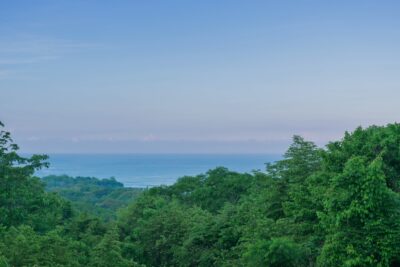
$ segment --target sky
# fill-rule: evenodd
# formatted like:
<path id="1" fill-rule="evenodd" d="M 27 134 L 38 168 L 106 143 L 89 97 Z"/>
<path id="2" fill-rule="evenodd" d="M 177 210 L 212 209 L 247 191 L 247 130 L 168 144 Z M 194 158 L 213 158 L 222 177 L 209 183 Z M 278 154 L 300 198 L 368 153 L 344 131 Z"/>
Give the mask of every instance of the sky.
<path id="1" fill-rule="evenodd" d="M 397 121 L 400 113 L 400 1 L 315 1 L 309 0 L 287 1 L 240 1 L 236 0 L 168 1 L 70 1 L 16 1 L 0 1 L 0 119 L 11 133 L 23 152 L 48 153 L 283 153 L 290 143 L 293 135 L 298 134 L 322 146 L 329 141 L 340 139 L 345 131 L 352 131 L 356 126 L 382 125 Z"/>

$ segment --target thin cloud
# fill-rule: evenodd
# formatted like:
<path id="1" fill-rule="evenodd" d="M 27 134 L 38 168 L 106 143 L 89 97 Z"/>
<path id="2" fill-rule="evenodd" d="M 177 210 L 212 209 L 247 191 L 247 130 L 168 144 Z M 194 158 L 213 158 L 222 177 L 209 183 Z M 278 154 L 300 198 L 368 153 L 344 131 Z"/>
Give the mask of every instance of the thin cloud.
<path id="1" fill-rule="evenodd" d="M 35 37 L 33 38 L 24 38 L 17 40 L 0 40 L 0 54 L 5 54 L 22 53 L 34 55 L 40 55 L 47 54 L 59 53 L 68 51 L 72 51 L 78 49 L 87 49 L 100 48 L 104 47 L 103 45 L 85 42 L 68 40 L 60 39 L 55 39 Z"/>
<path id="2" fill-rule="evenodd" d="M 10 58 L 0 59 L 0 65 L 16 65 L 33 64 L 39 62 L 45 61 L 58 59 L 60 57 L 56 56 L 40 56 L 42 57 L 38 57 L 26 58 L 22 59 Z"/>
<path id="3" fill-rule="evenodd" d="M 99 44 L 68 40 L 44 38 L 40 37 L 30 37 L 28 38 L 19 38 L 18 40 L 0 39 L 0 67 L 4 67 L 0 71 L 0 80 L 19 78 L 24 78 L 20 76 L 25 72 L 20 69 L 27 65 L 37 64 L 48 61 L 62 60 L 64 57 L 86 50 L 104 48 L 104 46 Z"/>

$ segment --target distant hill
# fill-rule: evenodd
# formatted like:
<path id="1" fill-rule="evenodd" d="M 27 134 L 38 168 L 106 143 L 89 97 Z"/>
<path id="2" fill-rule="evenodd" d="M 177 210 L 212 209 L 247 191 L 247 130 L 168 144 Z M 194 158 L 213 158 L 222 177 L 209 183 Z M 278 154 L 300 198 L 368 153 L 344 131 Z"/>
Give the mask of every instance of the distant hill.
<path id="1" fill-rule="evenodd" d="M 46 190 L 50 192 L 57 192 L 63 197 L 69 200 L 78 211 L 88 213 L 99 216 L 106 220 L 114 219 L 116 212 L 119 208 L 125 207 L 141 193 L 144 190 L 140 188 L 127 188 L 121 183 L 117 181 L 113 177 L 108 179 L 100 179 L 92 177 L 72 177 L 65 175 L 51 175 L 42 178 L 46 185 Z"/>

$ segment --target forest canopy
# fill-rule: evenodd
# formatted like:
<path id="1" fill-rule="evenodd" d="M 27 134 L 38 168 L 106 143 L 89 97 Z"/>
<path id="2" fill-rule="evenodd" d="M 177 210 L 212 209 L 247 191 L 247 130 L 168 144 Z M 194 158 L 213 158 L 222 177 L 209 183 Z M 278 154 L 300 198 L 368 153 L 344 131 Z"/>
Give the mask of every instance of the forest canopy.
<path id="1" fill-rule="evenodd" d="M 267 164 L 264 172 L 239 173 L 220 167 L 199 175 L 182 177 L 173 185 L 155 187 L 139 191 L 125 188 L 115 180 L 100 180 L 93 178 L 49 177 L 41 179 L 34 176 L 35 170 L 47 167 L 47 155 L 37 155 L 27 158 L 18 155 L 18 146 L 13 143 L 9 132 L 0 130 L 0 266 L 148 266 L 318 266 L 400 266 L 400 123 L 383 126 L 360 127 L 350 133 L 346 132 L 341 140 L 330 142 L 323 149 L 299 136 L 294 136 L 292 145 L 288 148 L 282 160 Z"/>

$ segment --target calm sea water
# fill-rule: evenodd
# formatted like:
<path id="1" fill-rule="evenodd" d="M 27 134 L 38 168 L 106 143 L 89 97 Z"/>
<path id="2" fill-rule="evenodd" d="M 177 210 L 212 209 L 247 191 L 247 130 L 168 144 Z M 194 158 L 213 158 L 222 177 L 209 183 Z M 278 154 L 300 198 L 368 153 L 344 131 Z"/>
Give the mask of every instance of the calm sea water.
<path id="1" fill-rule="evenodd" d="M 208 170 L 219 166 L 223 166 L 235 171 L 242 172 L 250 172 L 254 170 L 265 170 L 265 163 L 274 161 L 280 159 L 279 155 L 250 154 L 232 155 L 219 155 L 191 154 L 187 155 L 177 154 L 118 154 L 114 155 L 106 154 L 54 154 L 50 155 L 50 168 L 38 171 L 36 175 L 41 177 L 52 174 L 60 175 L 65 174 L 72 176 L 86 176 L 102 178 L 114 177 L 128 187 L 143 187 L 172 184 L 180 177 L 187 175 L 195 175 L 206 172 Z"/>

